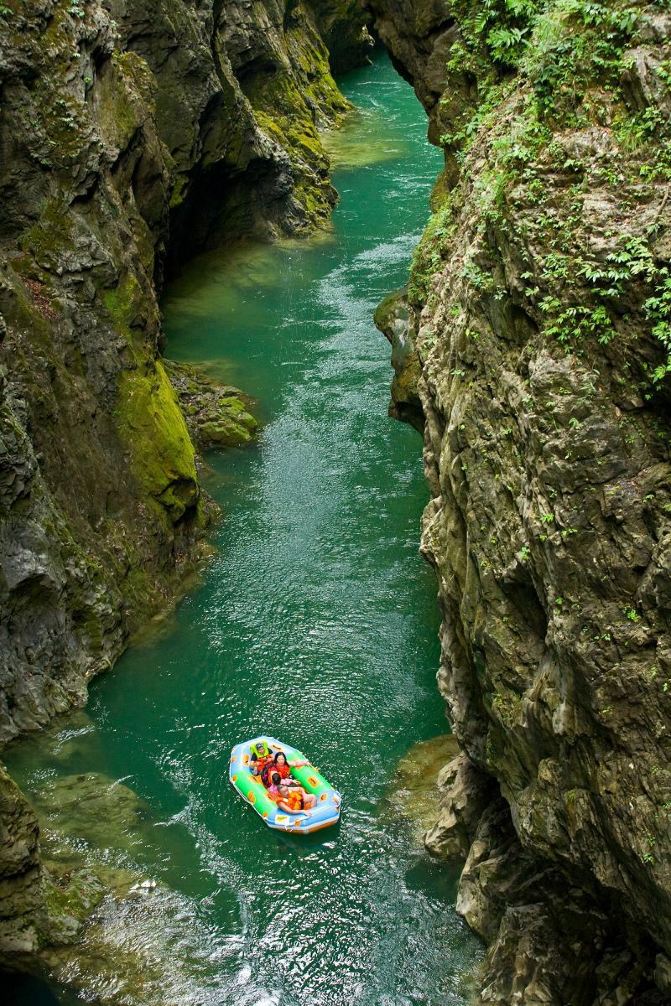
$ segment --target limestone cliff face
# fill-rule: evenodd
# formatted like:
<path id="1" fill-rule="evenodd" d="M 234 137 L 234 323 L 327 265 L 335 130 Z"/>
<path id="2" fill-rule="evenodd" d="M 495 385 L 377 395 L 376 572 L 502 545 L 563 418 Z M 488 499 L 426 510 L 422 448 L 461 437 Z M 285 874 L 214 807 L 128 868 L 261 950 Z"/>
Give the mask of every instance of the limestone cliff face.
<path id="1" fill-rule="evenodd" d="M 156 291 L 164 266 L 222 238 L 299 232 L 326 221 L 335 197 L 317 129 L 335 122 L 347 107 L 329 72 L 327 52 L 309 4 L 271 0 L 264 4 L 136 0 L 110 3 L 43 0 L 28 5 L 10 0 L 0 16 L 0 193 L 0 390 L 3 451 L 0 487 L 0 744 L 84 698 L 85 680 L 111 663 L 133 627 L 175 590 L 175 571 L 191 555 L 204 514 L 190 438 L 158 351 L 162 341 Z"/>
<path id="2" fill-rule="evenodd" d="M 436 211 L 416 256 L 406 300 L 387 306 L 380 319 L 396 348 L 398 413 L 407 417 L 420 399 L 425 421 L 425 463 L 433 498 L 425 514 L 422 548 L 437 570 L 443 619 L 440 683 L 463 754 L 444 774 L 445 813 L 427 841 L 434 852 L 467 856 L 457 907 L 490 944 L 481 1001 L 570 1003 L 666 1002 L 671 994 L 671 777 L 669 770 L 671 719 L 671 467 L 669 463 L 669 349 L 671 345 L 670 64 L 671 14 L 666 4 L 610 3 L 490 4 L 370 0 L 376 24 L 431 114 L 432 136 L 446 147 L 446 171 L 436 191 Z"/>
<path id="3" fill-rule="evenodd" d="M 160 353 L 162 338 L 157 294 L 164 272 L 200 249 L 225 239 L 300 233 L 326 222 L 335 198 L 318 129 L 334 124 L 347 108 L 329 71 L 328 52 L 318 28 L 348 23 L 351 39 L 363 39 L 365 19 L 346 4 L 297 0 L 151 0 L 8 0 L 0 6 L 0 745 L 84 700 L 87 680 L 112 664 L 135 627 L 176 594 L 183 569 L 195 561 L 209 508 L 200 491 L 193 443 Z M 34 878 L 32 817 L 16 791 L 0 780 L 2 826 L 9 829 L 0 846 L 2 950 L 12 949 L 11 918 L 22 932 L 33 906 L 18 890 Z M 256 427 L 242 400 L 209 384 L 201 401 L 200 432 L 208 443 L 245 442 Z M 181 371 L 178 390 L 193 398 L 195 376 Z M 227 410 L 239 420 L 230 430 L 220 415 Z"/>
<path id="4" fill-rule="evenodd" d="M 338 74 L 364 64 L 374 43 L 373 39 L 369 32 L 367 23 L 362 22 L 362 9 L 359 0 L 310 0 L 310 6 L 315 15 L 320 34 L 326 44 L 329 54 L 329 60 L 333 73 Z"/>

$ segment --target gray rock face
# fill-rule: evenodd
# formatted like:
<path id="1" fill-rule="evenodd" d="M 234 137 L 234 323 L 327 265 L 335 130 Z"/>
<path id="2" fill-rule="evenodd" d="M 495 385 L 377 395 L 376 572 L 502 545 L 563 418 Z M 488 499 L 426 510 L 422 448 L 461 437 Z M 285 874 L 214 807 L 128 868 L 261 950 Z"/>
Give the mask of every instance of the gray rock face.
<path id="1" fill-rule="evenodd" d="M 438 776 L 438 787 L 441 794 L 441 812 L 437 821 L 424 837 L 426 848 L 437 857 L 449 860 L 462 860 L 467 857 L 480 819 L 484 812 L 497 797 L 496 788 L 490 777 L 479 772 L 464 753 L 460 752 L 445 765 Z"/>
<path id="2" fill-rule="evenodd" d="M 425 464 L 433 498 L 424 517 L 422 550 L 437 571 L 443 615 L 440 682 L 457 738 L 478 776 L 489 778 L 503 800 L 495 828 L 487 810 L 477 826 L 477 800 L 453 767 L 442 830 L 431 836 L 431 848 L 453 855 L 471 837 L 458 905 L 491 945 L 481 996 L 483 1002 L 664 1002 L 671 924 L 671 847 L 669 827 L 670 628 L 667 591 L 670 490 L 667 349 L 670 211 L 668 173 L 663 167 L 671 97 L 659 69 L 671 53 L 671 22 L 640 4 L 631 27 L 612 37 L 613 72 L 590 62 L 607 30 L 544 8 L 519 30 L 530 37 L 520 76 L 503 69 L 474 30 L 473 4 L 413 4 L 413 20 L 398 2 L 373 0 L 376 23 L 446 138 L 446 171 L 437 210 L 415 259 L 407 300 L 419 373 L 415 385 L 425 413 Z M 460 60 L 427 58 L 427 46 L 445 44 L 451 31 Z M 580 38 L 583 58 L 564 80 L 556 75 Z M 659 125 L 628 142 L 641 116 Z M 412 371 L 405 367 L 402 404 L 412 396 Z M 564 954 L 562 932 L 583 949 Z M 470 95 L 463 96 L 465 65 L 472 77 Z M 593 919 L 593 933 L 578 923 L 581 913 Z M 442 99 L 433 73 L 443 66 Z M 619 17 L 624 5 L 613 4 L 607 18 Z M 440 20 L 453 8 L 456 28 Z"/>
<path id="3" fill-rule="evenodd" d="M 358 0 L 310 0 L 310 5 L 315 14 L 318 28 L 329 52 L 329 61 L 334 74 L 339 74 L 353 68 L 365 64 L 375 42 L 369 32 L 367 23 L 362 23 L 361 15 L 362 7 Z"/>
<path id="4" fill-rule="evenodd" d="M 38 945 L 38 928 L 43 910 L 40 871 L 37 820 L 18 789 L 0 766 L 0 963 L 15 955 L 34 952 Z"/>
<path id="5" fill-rule="evenodd" d="M 328 162 L 321 147 L 317 127 L 331 125 L 348 108 L 329 74 L 328 54 L 311 4 L 274 0 L 254 5 L 238 0 L 224 4 L 163 0 L 158 4 L 135 0 L 119 6 L 117 14 L 123 48 L 141 54 L 156 80 L 156 114 L 158 130 L 174 161 L 169 260 L 175 267 L 184 256 L 243 233 L 266 237 L 304 231 L 326 220 L 336 197 L 328 178 Z M 320 16 L 338 17 L 338 5 L 330 1 L 319 6 Z M 350 13 L 352 33 L 363 31 L 363 15 Z"/>
<path id="6" fill-rule="evenodd" d="M 429 117 L 430 126 L 429 135 L 432 142 L 439 143 L 441 131 L 441 108 L 446 97 L 445 90 L 446 62 L 459 31 L 457 21 L 457 5 L 446 0 L 362 0 L 364 8 L 373 16 L 375 27 L 390 53 L 398 70 L 413 86 Z M 452 97 L 455 104 L 464 102 L 468 88 L 463 94 Z"/>
<path id="7" fill-rule="evenodd" d="M 326 221 L 335 198 L 317 128 L 335 122 L 348 107 L 330 76 L 327 52 L 310 5 L 281 2 L 213 4 L 175 0 L 74 4 L 58 0 L 9 7 L 0 20 L 2 109 L 0 123 L 0 305 L 3 320 L 0 347 L 0 639 L 0 744 L 84 699 L 86 680 L 111 664 L 129 635 L 157 605 L 165 604 L 176 591 L 181 567 L 196 558 L 204 512 L 188 430 L 158 353 L 162 337 L 155 289 L 167 256 L 171 264 L 223 237 L 300 232 Z M 343 15 L 322 2 L 319 17 Z M 352 31 L 364 28 L 361 14 Z"/>
<path id="8" fill-rule="evenodd" d="M 374 316 L 375 324 L 385 335 L 392 347 L 391 362 L 395 372 L 389 414 L 395 418 L 409 423 L 422 433 L 424 428 L 424 415 L 418 388 L 421 365 L 415 346 L 416 334 L 414 320 L 408 308 L 406 291 L 402 290 L 389 295 L 379 306 Z"/>
<path id="9" fill-rule="evenodd" d="M 173 601 L 185 576 L 203 552 L 202 535 L 210 510 L 202 496 L 190 432 L 159 353 L 162 341 L 157 295 L 164 271 L 209 244 L 246 235 L 296 234 L 326 223 L 335 198 L 318 129 L 336 123 L 348 107 L 333 82 L 315 8 L 301 0 L 215 2 L 211 0 L 30 0 L 7 0 L 0 13 L 0 744 L 45 725 L 53 715 L 85 702 L 87 680 L 112 664 L 133 632 L 153 613 Z M 3 947 L 11 946 L 12 931 L 25 950 L 34 936 L 19 904 L 33 900 L 33 879 L 39 872 L 34 817 L 8 782 L 0 824 L 8 829 L 0 847 Z M 204 444 L 250 439 L 256 424 L 242 401 L 209 386 L 195 425 Z M 352 5 L 320 2 L 318 16 L 330 29 L 352 15 Z M 364 15 L 357 14 L 351 37 L 362 35 Z"/>

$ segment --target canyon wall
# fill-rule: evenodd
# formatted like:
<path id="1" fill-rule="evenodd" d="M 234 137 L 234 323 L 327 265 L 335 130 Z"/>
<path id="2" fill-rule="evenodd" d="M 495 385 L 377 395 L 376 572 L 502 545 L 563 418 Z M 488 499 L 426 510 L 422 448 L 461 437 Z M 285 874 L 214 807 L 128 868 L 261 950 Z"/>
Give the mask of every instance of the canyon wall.
<path id="1" fill-rule="evenodd" d="M 161 333 L 156 291 L 164 271 L 199 249 L 247 235 L 263 237 L 300 233 L 327 222 L 335 198 L 317 129 L 336 123 L 347 107 L 331 76 L 326 49 L 309 5 L 300 3 L 222 4 L 168 0 L 158 3 L 39 2 L 28 4 L 7 3 L 0 18 L 2 109 L 0 123 L 0 383 L 3 438 L 0 537 L 0 743 L 45 723 L 51 715 L 83 700 L 86 680 L 112 662 L 132 629 L 174 593 L 178 568 L 194 555 L 199 529 L 206 520 L 190 438 L 160 357 Z"/>
<path id="2" fill-rule="evenodd" d="M 422 550 L 436 570 L 443 616 L 440 685 L 462 753 L 443 772 L 444 811 L 426 842 L 437 855 L 465 858 L 457 907 L 490 945 L 478 1001 L 505 1003 L 659 1003 L 671 1001 L 671 620 L 670 354 L 671 344 L 671 10 L 668 3 L 522 2 L 367 0 L 376 27 L 430 115 L 430 138 L 445 148 L 445 168 L 434 193 L 434 214 L 414 260 L 409 288 L 383 305 L 377 319 L 395 347 L 394 413 L 424 427 L 426 472 L 433 496 L 424 516 Z"/>
<path id="3" fill-rule="evenodd" d="M 362 60 L 369 43 L 362 14 L 344 1 L 272 0 L 251 4 L 242 0 L 8 0 L 0 6 L 0 745 L 46 724 L 53 715 L 85 701 L 87 681 L 114 662 L 134 630 L 177 596 L 183 576 L 198 560 L 212 509 L 200 488 L 197 457 L 176 392 L 193 397 L 198 374 L 166 368 L 161 359 L 162 334 L 157 298 L 164 274 L 201 249 L 249 236 L 265 239 L 303 233 L 327 223 L 336 198 L 318 130 L 337 124 L 348 108 L 331 75 L 325 37 L 339 38 L 335 62 Z M 39 866 L 35 820 L 14 786 L 0 777 L 0 954 L 35 948 L 39 942 Z M 225 403 L 210 380 L 204 387 L 206 419 L 216 441 L 228 422 Z M 255 422 L 249 416 L 239 440 L 248 439 Z"/>

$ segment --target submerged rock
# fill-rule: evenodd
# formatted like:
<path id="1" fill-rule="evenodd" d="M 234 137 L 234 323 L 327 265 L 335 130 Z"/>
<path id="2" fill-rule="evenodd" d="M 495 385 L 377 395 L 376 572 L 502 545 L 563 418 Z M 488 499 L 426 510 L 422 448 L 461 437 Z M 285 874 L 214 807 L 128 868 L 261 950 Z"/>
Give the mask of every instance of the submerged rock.
<path id="1" fill-rule="evenodd" d="M 0 964 L 5 964 L 13 959 L 14 955 L 33 953 L 38 947 L 38 931 L 43 915 L 43 907 L 41 867 L 39 855 L 38 826 L 35 815 L 18 788 L 0 765 Z"/>
<path id="2" fill-rule="evenodd" d="M 34 792 L 32 798 L 45 834 L 45 850 L 52 854 L 64 840 L 66 849 L 73 843 L 87 843 L 92 849 L 103 850 L 109 848 L 131 852 L 134 848 L 141 849 L 144 843 L 143 826 L 148 819 L 147 809 L 135 792 L 124 784 L 99 773 L 90 773 L 51 778 L 46 785 Z"/>
<path id="3" fill-rule="evenodd" d="M 434 826 L 439 813 L 439 777 L 446 759 L 457 751 L 456 739 L 451 735 L 443 735 L 414 745 L 404 757 L 397 763 L 385 801 L 386 806 L 394 819 L 410 822 L 414 839 L 419 847 L 428 830 Z"/>
<path id="4" fill-rule="evenodd" d="M 108 894 L 99 901 L 88 923 L 80 933 L 76 946 L 54 946 L 44 953 L 43 960 L 52 981 L 76 991 L 81 998 L 108 1006 L 180 1006 L 212 1002 L 217 994 L 216 968 L 208 957 L 217 951 L 211 934 L 198 918 L 197 906 L 184 896 L 158 885 L 142 897 Z"/>
<path id="5" fill-rule="evenodd" d="M 29 971 L 89 1001 L 117 1006 L 164 1006 L 208 1001 L 210 983 L 216 985 L 220 977 L 210 963 L 212 935 L 198 917 L 197 905 L 188 897 L 143 872 L 137 861 L 153 846 L 167 838 L 136 793 L 125 784 L 98 773 L 33 778 L 35 788 L 31 795 L 42 829 L 41 854 L 38 859 L 36 816 L 11 782 L 5 786 L 0 775 L 0 798 L 4 818 L 11 824 L 0 845 L 0 964 Z M 186 836 L 174 836 L 168 851 L 183 850 Z M 192 842 L 188 846 L 197 864 L 198 858 Z M 31 834 L 32 844 L 27 845 L 22 835 Z"/>

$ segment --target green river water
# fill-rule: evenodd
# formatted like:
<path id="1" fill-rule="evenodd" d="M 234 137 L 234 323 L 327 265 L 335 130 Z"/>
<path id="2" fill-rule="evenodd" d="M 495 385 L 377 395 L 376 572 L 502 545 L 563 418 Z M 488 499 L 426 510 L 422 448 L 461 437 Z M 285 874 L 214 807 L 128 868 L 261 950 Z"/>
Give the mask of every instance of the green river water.
<path id="1" fill-rule="evenodd" d="M 209 490 L 226 514 L 216 533 L 217 552 L 202 580 L 161 633 L 128 651 L 113 672 L 93 682 L 88 710 L 62 719 L 46 737 L 23 742 L 6 753 L 10 769 L 29 794 L 52 791 L 76 773 L 99 773 L 140 795 L 140 814 L 94 811 L 94 825 L 75 808 L 70 826 L 83 854 L 105 864 L 130 866 L 159 885 L 109 926 L 119 946 L 140 945 L 160 962 L 161 980 L 168 1002 L 230 1006 L 439 1006 L 467 1002 L 470 972 L 480 947 L 453 910 L 454 874 L 427 858 L 406 822 L 393 813 L 387 796 L 396 763 L 415 743 L 445 732 L 443 704 L 436 691 L 438 617 L 434 576 L 418 555 L 419 520 L 427 495 L 421 468 L 421 441 L 415 430 L 388 419 L 389 348 L 370 320 L 378 300 L 406 280 L 409 258 L 428 213 L 428 198 L 440 157 L 425 141 L 426 119 L 412 92 L 382 56 L 372 66 L 348 75 L 341 84 L 359 111 L 333 141 L 339 195 L 332 235 L 310 242 L 252 247 L 203 256 L 168 290 L 164 304 L 169 357 L 197 362 L 256 397 L 264 427 L 258 448 L 210 456 Z M 232 744 L 263 731 L 304 749 L 345 797 L 341 825 L 307 838 L 270 833 L 227 784 L 227 762 Z M 15 1002 L 54 1002 L 47 993 L 25 985 Z M 61 796 L 53 824 L 68 815 Z"/>

